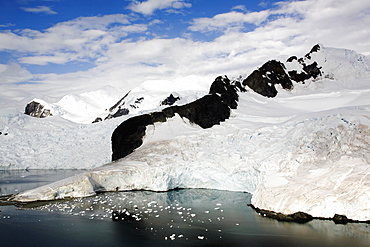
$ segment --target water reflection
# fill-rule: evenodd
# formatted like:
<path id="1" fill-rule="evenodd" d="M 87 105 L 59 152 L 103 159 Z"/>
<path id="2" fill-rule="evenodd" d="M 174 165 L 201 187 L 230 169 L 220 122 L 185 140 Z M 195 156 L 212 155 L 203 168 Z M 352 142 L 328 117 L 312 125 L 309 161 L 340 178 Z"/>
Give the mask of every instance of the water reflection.
<path id="1" fill-rule="evenodd" d="M 274 243 L 274 246 L 346 246 L 350 244 L 358 246 L 367 246 L 369 240 L 369 230 L 367 224 L 336 225 L 332 222 L 316 220 L 306 224 L 279 222 L 261 217 L 247 206 L 252 196 L 248 193 L 195 189 L 185 189 L 166 192 L 132 191 L 124 192 L 104 193 L 96 196 L 69 200 L 38 206 L 36 210 L 51 212 L 60 212 L 73 216 L 96 221 L 109 221 L 110 235 L 114 241 L 141 244 L 145 246 L 150 242 L 160 243 L 164 245 L 176 243 L 176 245 L 217 245 L 222 246 L 229 245 L 240 246 L 252 243 L 256 245 L 261 245 Z M 143 219 L 139 222 L 115 222 L 111 220 L 111 213 L 115 210 L 123 210 L 123 208 Z"/>
<path id="2" fill-rule="evenodd" d="M 321 221 L 315 220 L 306 224 L 284 223 L 261 217 L 246 205 L 250 203 L 251 195 L 247 193 L 196 189 L 184 189 L 166 192 L 132 191 L 123 192 L 105 193 L 91 197 L 65 200 L 56 202 L 36 203 L 28 204 L 26 208 L 18 210 L 13 206 L 0 207 L 0 236 L 2 240 L 2 246 L 18 246 L 32 243 L 36 246 L 70 246 L 188 246 L 316 246 L 368 246 L 370 241 L 370 232 L 368 224 L 358 224 L 336 225 L 330 221 Z M 30 183 L 24 182 L 22 173 L 10 176 L 8 183 L 0 183 L 0 188 L 11 185 L 13 189 L 19 189 L 20 185 L 34 186 L 37 182 L 43 183 L 47 180 L 52 180 L 54 175 L 45 177 L 41 173 L 36 174 L 35 180 L 30 179 Z M 143 221 L 135 222 L 122 222 L 112 221 L 111 214 L 114 210 L 124 210 L 140 216 Z"/>

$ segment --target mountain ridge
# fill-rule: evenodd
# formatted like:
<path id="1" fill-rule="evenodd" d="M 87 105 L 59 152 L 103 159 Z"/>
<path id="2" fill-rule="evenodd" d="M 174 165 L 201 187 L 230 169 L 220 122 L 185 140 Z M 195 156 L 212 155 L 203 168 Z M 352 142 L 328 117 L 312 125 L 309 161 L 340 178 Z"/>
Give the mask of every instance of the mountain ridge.
<path id="1" fill-rule="evenodd" d="M 239 90 L 245 90 L 250 89 L 266 97 L 274 97 L 279 93 L 276 89 L 276 85 L 281 85 L 283 89 L 292 90 L 296 84 L 312 83 L 319 78 L 325 78 L 339 80 L 348 77 L 358 77 L 366 73 L 370 70 L 370 64 L 365 56 L 349 50 L 343 50 L 344 55 L 348 60 L 347 64 L 341 62 L 338 64 L 333 63 L 328 65 L 328 58 L 325 56 L 330 56 L 332 52 L 332 48 L 327 48 L 320 44 L 315 44 L 311 50 L 302 57 L 292 56 L 283 62 L 276 60 L 269 60 L 251 73 L 245 78 L 239 77 L 231 80 L 232 83 L 239 85 Z M 185 99 L 189 95 L 180 93 L 174 92 L 155 97 L 155 102 L 149 102 L 151 109 L 145 106 L 146 102 L 151 101 L 147 91 L 140 91 L 140 87 L 137 89 L 131 90 L 113 104 L 100 110 L 89 103 L 91 99 L 87 98 L 86 104 L 82 98 L 89 94 L 85 93 L 83 97 L 71 95 L 67 95 L 56 103 L 48 103 L 43 100 L 37 99 L 33 99 L 29 104 L 33 104 L 38 103 L 40 109 L 36 109 L 32 112 L 24 110 L 26 114 L 36 116 L 42 116 L 59 115 L 64 116 L 74 122 L 81 122 L 80 117 L 71 117 L 69 113 L 74 114 L 75 109 L 80 109 L 81 116 L 84 116 L 84 111 L 100 112 L 98 116 L 94 113 L 88 117 L 82 117 L 82 123 L 96 123 L 105 120 L 122 116 L 139 114 L 144 111 L 149 112 L 158 109 L 163 109 L 164 104 L 162 104 L 170 95 L 174 95 L 178 99 L 174 104 L 178 105 L 190 103 L 190 101 Z M 203 94 L 193 99 L 194 101 L 207 94 L 206 90 Z M 348 71 L 352 67 L 351 72 L 344 76 L 342 71 Z M 50 114 L 42 114 L 43 110 L 50 112 Z M 83 105 L 78 107 L 78 102 Z M 184 83 L 188 82 L 187 79 Z"/>

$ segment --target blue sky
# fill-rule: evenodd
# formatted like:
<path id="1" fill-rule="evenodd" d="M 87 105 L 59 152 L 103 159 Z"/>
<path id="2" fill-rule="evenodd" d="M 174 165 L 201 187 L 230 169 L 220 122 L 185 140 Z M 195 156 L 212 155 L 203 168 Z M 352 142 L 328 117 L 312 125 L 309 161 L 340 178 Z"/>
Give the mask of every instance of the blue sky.
<path id="1" fill-rule="evenodd" d="M 18 89 L 27 86 L 28 92 L 39 92 L 41 87 L 47 95 L 47 89 L 54 93 L 62 88 L 69 88 L 71 92 L 94 90 L 107 84 L 127 90 L 147 80 L 170 79 L 192 75 L 207 76 L 216 76 L 222 74 L 235 75 L 249 72 L 269 59 L 278 58 L 289 55 L 301 56 L 318 42 L 328 46 L 352 49 L 365 54 L 370 54 L 369 26 L 370 22 L 370 1 L 356 0 L 351 1 L 337 0 L 260 1 L 227 0 L 223 1 L 209 0 L 19 0 L 0 0 L 0 87 Z"/>
<path id="2" fill-rule="evenodd" d="M 235 0 L 222 1 L 206 0 L 185 1 L 171 0 L 153 1 L 152 7 L 149 3 L 152 1 L 142 1 L 137 2 L 126 0 L 93 0 L 16 0 L 14 1 L 2 0 L 0 11 L 0 30 L 7 31 L 21 35 L 24 30 L 35 30 L 43 32 L 59 23 L 63 23 L 83 17 L 100 17 L 117 14 L 127 15 L 131 24 L 146 25 L 152 22 L 157 23 L 147 28 L 146 32 L 133 32 L 121 38 L 126 39 L 149 39 L 157 37 L 168 38 L 185 37 L 191 35 L 193 40 L 206 41 L 211 41 L 221 33 L 217 32 L 191 32 L 187 29 L 193 20 L 197 18 L 212 17 L 232 10 L 244 12 L 249 11 L 259 11 L 273 5 L 274 2 L 249 1 Z M 88 69 L 94 67 L 93 58 L 92 61 L 73 61 L 65 63 L 56 62 L 56 63 L 51 62 L 47 64 L 23 63 L 30 72 L 38 74 L 43 73 L 65 73 Z M 1 64 L 16 60 L 21 56 L 28 56 L 27 53 L 21 53 L 14 50 L 8 51 L 3 49 L 0 59 Z M 163 6 L 155 2 L 169 3 Z M 147 2 L 148 7 L 139 7 Z"/>

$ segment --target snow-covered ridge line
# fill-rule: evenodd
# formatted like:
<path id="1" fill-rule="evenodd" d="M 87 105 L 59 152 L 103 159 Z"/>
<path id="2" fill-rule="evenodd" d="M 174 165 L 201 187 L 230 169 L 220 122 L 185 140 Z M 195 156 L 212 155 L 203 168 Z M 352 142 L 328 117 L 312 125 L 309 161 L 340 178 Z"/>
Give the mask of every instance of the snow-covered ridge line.
<path id="1" fill-rule="evenodd" d="M 162 109 L 167 105 L 182 105 L 193 101 L 205 95 L 210 86 L 209 82 L 211 78 L 207 81 L 201 77 L 190 76 L 171 81 L 149 81 L 144 83 L 140 86 L 131 90 L 123 96 L 116 95 L 112 98 L 112 90 L 102 90 L 75 95 L 67 95 L 59 101 L 55 103 L 49 103 L 40 99 L 34 99 L 33 101 L 40 103 L 40 107 L 50 112 L 52 116 L 59 115 L 66 119 L 79 123 L 93 123 L 125 115 L 133 116 L 144 112 L 153 111 L 157 109 Z M 284 62 L 273 60 L 267 62 L 260 68 L 256 70 L 244 79 L 241 76 L 233 81 L 241 83 L 262 95 L 269 97 L 275 97 L 277 94 L 276 85 L 280 85 L 285 89 L 291 90 L 295 87 L 294 82 L 302 83 L 304 84 L 326 78 L 333 80 L 346 81 L 364 76 L 369 73 L 370 63 L 366 57 L 353 51 L 328 48 L 324 47 L 321 43 L 313 47 L 310 52 L 300 58 L 296 56 L 291 56 Z M 164 103 L 169 96 L 174 100 L 169 103 Z M 36 114 L 28 114 L 36 117 L 45 116 L 40 113 Z"/>
<path id="2" fill-rule="evenodd" d="M 113 93 L 111 88 L 88 92 L 77 95 L 67 95 L 57 102 L 51 103 L 41 99 L 34 99 L 28 103 L 36 102 L 39 103 L 41 108 L 49 110 L 53 116 L 59 116 L 73 122 L 86 124 L 95 123 L 106 120 L 127 115 L 133 116 L 158 109 L 162 109 L 169 105 L 182 105 L 198 99 L 206 94 L 210 86 L 209 82 L 202 77 L 194 76 L 190 76 L 170 81 L 148 81 L 124 94 L 124 96 L 120 95 L 120 91 Z M 165 103 L 167 98 L 172 95 L 176 100 L 170 104 Z M 26 114 L 37 117 L 41 114 L 32 114 L 26 112 Z"/>

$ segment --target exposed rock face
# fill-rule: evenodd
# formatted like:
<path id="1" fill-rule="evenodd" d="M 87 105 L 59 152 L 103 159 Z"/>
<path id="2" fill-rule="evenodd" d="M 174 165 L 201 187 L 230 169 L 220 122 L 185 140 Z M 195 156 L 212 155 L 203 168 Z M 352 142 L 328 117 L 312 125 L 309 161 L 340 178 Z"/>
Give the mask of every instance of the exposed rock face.
<path id="1" fill-rule="evenodd" d="M 210 88 L 209 94 L 219 95 L 223 101 L 224 102 L 232 109 L 236 109 L 237 107 L 238 98 L 239 98 L 237 91 L 237 86 L 231 84 L 229 79 L 225 76 L 225 77 L 218 76 L 213 83 Z"/>
<path id="2" fill-rule="evenodd" d="M 126 95 L 119 100 L 116 104 L 109 108 L 109 112 L 112 112 L 116 109 L 120 107 L 120 106 L 125 104 L 124 99 L 125 101 L 125 99 L 129 94 L 131 91 L 129 91 Z"/>
<path id="3" fill-rule="evenodd" d="M 319 51 L 321 46 L 315 45 L 310 52 L 306 54 L 303 58 L 297 58 L 296 56 L 292 56 L 286 60 L 287 63 L 297 62 L 301 67 L 302 72 L 298 72 L 295 70 L 287 71 L 285 66 L 280 62 L 275 60 L 271 60 L 267 62 L 260 68 L 254 71 L 243 81 L 243 85 L 249 87 L 256 92 L 264 96 L 269 97 L 274 97 L 277 95 L 277 91 L 275 87 L 276 84 L 280 84 L 284 89 L 289 90 L 293 88 L 292 80 L 296 82 L 304 83 L 304 81 L 311 78 L 316 79 L 317 77 L 322 75 L 321 70 L 316 61 L 311 61 L 312 54 Z"/>
<path id="4" fill-rule="evenodd" d="M 174 94 L 170 94 L 170 96 L 169 96 L 164 100 L 162 101 L 160 105 L 169 105 L 169 106 L 173 105 L 176 101 L 180 100 L 180 97 L 176 97 L 172 95 Z"/>
<path id="5" fill-rule="evenodd" d="M 118 117 L 125 115 L 128 115 L 129 114 L 129 110 L 126 108 L 119 108 L 114 114 L 110 114 L 103 120 L 105 120 Z"/>
<path id="6" fill-rule="evenodd" d="M 311 215 L 303 212 L 297 212 L 292 214 L 288 214 L 278 213 L 273 211 L 261 209 L 253 206 L 252 204 L 248 204 L 248 206 L 252 207 L 257 213 L 264 217 L 266 217 L 278 220 L 279 221 L 284 221 L 300 223 L 305 223 L 310 221 L 314 219 L 315 218 Z"/>
<path id="7" fill-rule="evenodd" d="M 219 96 L 215 95 L 207 95 L 193 102 L 186 105 L 177 107 L 175 113 L 177 113 L 182 117 L 184 117 L 203 128 L 209 128 L 215 125 L 220 123 L 221 121 L 225 121 L 230 115 L 230 108 L 222 100 Z"/>
<path id="8" fill-rule="evenodd" d="M 146 126 L 153 123 L 151 116 L 148 114 L 133 117 L 125 121 L 118 126 L 113 133 L 111 138 L 112 144 L 112 162 L 120 158 L 124 157 L 132 152 L 132 151 L 143 144 L 143 138 L 145 134 Z"/>
<path id="9" fill-rule="evenodd" d="M 231 86 L 229 80 L 224 80 L 218 76 L 215 81 L 210 90 L 213 94 L 209 94 L 195 101 L 185 105 L 179 106 L 171 106 L 159 112 L 154 112 L 150 114 L 146 114 L 130 118 L 122 123 L 116 128 L 111 137 L 112 145 L 112 160 L 114 161 L 124 157 L 132 152 L 137 148 L 142 145 L 145 132 L 147 126 L 156 122 L 165 122 L 169 118 L 173 117 L 176 113 L 203 128 L 209 128 L 229 118 L 230 114 L 230 107 L 228 103 L 236 107 L 237 95 L 235 87 Z"/>
<path id="10" fill-rule="evenodd" d="M 280 62 L 275 60 L 271 60 L 267 62 L 261 67 L 257 70 L 253 71 L 251 75 L 250 75 L 244 80 L 242 84 L 249 87 L 257 93 L 267 97 L 274 97 L 277 95 L 277 91 L 275 87 L 276 84 L 280 84 L 283 88 L 290 91 L 293 87 L 292 81 L 290 80 L 289 76 L 285 71 L 285 66 Z"/>
<path id="11" fill-rule="evenodd" d="M 363 223 L 370 224 L 370 220 L 363 221 L 350 219 L 345 215 L 336 214 L 332 217 L 327 218 L 325 217 L 314 217 L 311 215 L 304 212 L 298 212 L 291 214 L 285 214 L 273 211 L 258 208 L 251 204 L 248 204 L 253 210 L 261 216 L 277 220 L 278 221 L 284 221 L 300 223 L 306 223 L 312 220 L 331 220 L 336 224 L 360 223 Z"/>
<path id="12" fill-rule="evenodd" d="M 103 119 L 105 120 L 114 118 L 129 114 L 129 109 L 125 107 L 123 107 L 125 104 L 125 100 L 131 91 L 130 91 L 118 101 L 111 107 L 107 110 L 105 110 L 109 112 L 107 116 Z M 100 117 L 98 117 L 91 123 L 97 123 L 102 121 L 104 120 Z"/>
<path id="13" fill-rule="evenodd" d="M 333 218 L 334 223 L 337 224 L 346 224 L 350 222 L 354 222 L 352 221 L 354 220 L 348 219 L 346 215 L 343 215 L 335 214 Z"/>
<path id="14" fill-rule="evenodd" d="M 98 117 L 91 123 L 97 123 L 102 121 L 102 118 Z"/>
<path id="15" fill-rule="evenodd" d="M 321 67 L 318 67 L 317 61 L 307 65 L 305 61 L 306 60 L 312 59 L 311 58 L 312 53 L 317 52 L 321 49 L 319 45 L 315 45 L 311 50 L 311 51 L 304 56 L 304 58 L 302 58 L 298 59 L 295 55 L 287 59 L 287 62 L 293 62 L 295 59 L 301 65 L 304 72 L 300 73 L 299 73 L 295 70 L 289 71 L 288 73 L 291 79 L 297 82 L 301 82 L 302 83 L 306 80 L 312 78 L 316 78 L 321 75 L 322 75 L 321 71 Z"/>
<path id="16" fill-rule="evenodd" d="M 38 102 L 33 101 L 29 103 L 28 103 L 25 108 L 25 114 L 32 116 L 32 117 L 43 118 L 50 116 L 52 116 L 50 109 L 45 109 L 44 105 Z"/>

